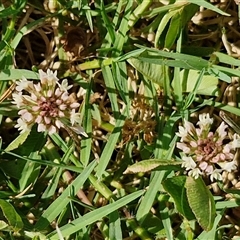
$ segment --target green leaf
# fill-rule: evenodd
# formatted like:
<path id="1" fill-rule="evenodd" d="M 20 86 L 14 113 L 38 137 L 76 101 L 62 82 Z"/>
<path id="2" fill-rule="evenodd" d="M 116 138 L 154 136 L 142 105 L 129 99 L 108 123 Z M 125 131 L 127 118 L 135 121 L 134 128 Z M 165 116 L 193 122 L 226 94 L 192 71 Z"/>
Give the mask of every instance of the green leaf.
<path id="1" fill-rule="evenodd" d="M 67 164 L 69 163 L 71 154 L 72 154 L 74 147 L 73 145 L 69 147 L 67 151 L 66 151 L 61 159 L 61 156 L 57 150 L 55 145 L 53 143 L 49 142 L 44 146 L 42 152 L 48 159 L 52 161 L 57 161 L 55 160 L 62 159 L 59 162 Z M 52 197 L 55 193 L 59 183 L 60 178 L 62 175 L 62 168 L 52 168 L 51 171 L 50 171 L 49 171 L 48 176 L 50 176 L 50 181 L 48 182 L 47 189 L 45 186 L 44 189 L 45 189 L 43 193 L 41 193 L 41 199 L 48 199 Z M 47 170 L 47 168 L 45 168 L 45 173 Z M 48 168 L 49 170 L 50 170 L 50 168 Z"/>
<path id="2" fill-rule="evenodd" d="M 23 36 L 28 34 L 30 32 L 44 24 L 48 17 L 47 15 L 46 17 L 38 19 L 29 23 L 30 24 L 24 24 L 24 25 L 17 33 L 14 38 L 11 42 L 11 47 L 12 49 L 16 49 Z M 26 71 L 28 70 L 16 69 L 11 69 L 11 71 L 18 72 Z M 52 13 L 51 17 L 58 14 L 57 12 L 53 14 Z M 31 77 L 27 76 L 23 75 L 27 78 L 29 78 Z M 37 78 L 31 78 L 33 79 L 39 79 L 39 77 Z M 29 70 L 28 72 L 30 72 Z"/>
<path id="3" fill-rule="evenodd" d="M 127 60 L 131 58 L 140 56 L 141 54 L 145 52 L 145 49 L 138 49 L 134 50 L 123 55 L 122 55 L 119 57 L 113 59 L 114 62 L 121 62 Z"/>
<path id="4" fill-rule="evenodd" d="M 186 176 L 179 176 L 167 179 L 162 183 L 165 190 L 170 194 L 173 199 L 177 209 L 179 213 L 183 215 L 186 219 L 191 220 L 195 219 L 195 218 L 187 200 L 185 184 L 186 180 Z"/>
<path id="5" fill-rule="evenodd" d="M 33 152 L 38 151 L 40 151 L 42 147 L 43 147 L 47 140 L 46 133 L 42 132 L 38 132 L 37 129 L 37 125 L 35 124 L 32 128 L 30 133 L 27 137 L 27 138 L 24 142 L 18 149 L 18 150 L 23 156 L 27 155 L 27 156 Z"/>
<path id="6" fill-rule="evenodd" d="M 168 23 L 173 16 L 179 11 L 177 8 L 176 10 L 170 11 L 163 16 L 162 20 L 159 25 L 157 30 L 154 43 L 154 47 L 158 47 L 159 43 L 160 36 L 161 36 Z"/>
<path id="7" fill-rule="evenodd" d="M 84 116 L 83 121 L 83 126 L 84 130 L 88 133 L 92 133 L 92 122 L 91 107 L 90 100 L 92 85 L 93 80 L 91 80 L 87 88 L 87 91 L 85 97 L 84 106 L 81 113 Z M 91 134 L 88 134 L 88 137 L 81 140 L 81 156 L 80 160 L 84 166 L 87 166 L 90 160 L 91 148 L 92 141 Z"/>
<path id="8" fill-rule="evenodd" d="M 181 12 L 182 11 L 178 11 L 172 18 L 170 23 L 168 31 L 166 35 L 165 42 L 165 48 L 170 49 L 173 45 L 178 36 L 180 30 L 182 25 Z"/>
<path id="9" fill-rule="evenodd" d="M 164 15 L 159 25 L 156 33 L 154 46 L 157 47 L 158 47 L 158 45 L 159 39 L 165 28 L 170 20 L 179 10 L 180 9 L 175 9 L 177 10 L 170 11 Z"/>
<path id="10" fill-rule="evenodd" d="M 202 7 L 209 9 L 218 13 L 225 16 L 232 16 L 229 14 L 224 12 L 220 9 L 208 2 L 204 0 L 188 0 L 188 2 L 190 2 L 199 6 Z"/>
<path id="11" fill-rule="evenodd" d="M 208 69 L 208 73 L 213 76 L 215 76 L 215 77 L 220 79 L 226 82 L 230 83 L 231 81 L 231 77 L 226 73 L 223 72 L 225 71 L 220 71 L 219 69 L 211 67 L 211 68 Z M 234 75 L 234 74 L 235 73 L 231 74 Z"/>
<path id="12" fill-rule="evenodd" d="M 0 220 L 0 230 L 7 228 L 9 225 L 5 222 L 2 220 Z"/>
<path id="13" fill-rule="evenodd" d="M 15 4 L 10 3 L 10 7 L 8 7 L 4 9 L 1 11 L 0 12 L 0 17 L 1 19 L 4 18 L 11 16 L 16 15 L 23 9 L 26 3 L 26 1 L 15 1 Z"/>
<path id="14" fill-rule="evenodd" d="M 0 11 L 0 17 L 1 19 L 7 17 L 9 17 L 11 15 L 15 15 L 20 11 L 17 9 L 13 9 L 12 5 L 11 7 L 5 8 L 4 10 Z"/>
<path id="15" fill-rule="evenodd" d="M 19 159 L 15 160 L 1 161 L 0 168 L 7 176 L 12 177 L 15 179 L 20 179 L 22 175 L 22 171 L 25 165 L 25 161 L 22 160 L 22 159 Z"/>
<path id="16" fill-rule="evenodd" d="M 90 8 L 91 7 L 86 7 L 89 8 L 85 10 L 86 19 L 87 19 L 89 26 L 91 31 L 93 32 L 93 22 L 91 12 L 90 10 L 89 12 Z"/>
<path id="17" fill-rule="evenodd" d="M 34 227 L 40 230 L 46 229 L 46 228 L 63 210 L 69 203 L 72 200 L 68 197 L 71 196 L 75 196 L 84 183 L 87 179 L 96 165 L 96 162 L 92 161 L 82 172 L 63 192 L 44 212 Z"/>
<path id="18" fill-rule="evenodd" d="M 220 202 L 216 202 L 216 209 L 218 210 L 222 210 L 228 208 L 233 208 L 238 207 L 240 206 L 239 201 L 240 200 L 231 200 L 225 201 L 225 200 Z"/>
<path id="19" fill-rule="evenodd" d="M 115 82 L 111 79 L 113 79 L 112 71 L 110 67 L 108 66 L 102 66 L 102 72 L 105 84 L 106 84 L 106 90 L 108 91 L 108 95 L 110 100 L 112 109 L 114 113 L 114 117 L 117 118 L 119 113 L 119 108 L 117 99 L 117 95 L 116 91 Z"/>
<path id="20" fill-rule="evenodd" d="M 159 190 L 159 186 L 161 183 L 164 177 L 165 173 L 165 171 L 160 171 L 155 173 L 152 178 L 146 193 L 144 196 L 144 197 L 140 204 L 136 215 L 136 219 L 142 223 L 149 212 L 152 207 L 154 201 L 157 193 Z"/>
<path id="21" fill-rule="evenodd" d="M 113 131 L 109 137 L 107 143 L 104 148 L 100 157 L 99 161 L 99 165 L 97 167 L 96 176 L 99 180 L 101 178 L 110 160 L 119 138 L 121 133 L 121 130 L 124 124 L 126 116 L 126 108 L 125 108 L 121 116 L 117 119 L 115 127 Z"/>
<path id="22" fill-rule="evenodd" d="M 30 185 L 35 183 L 36 182 L 40 172 L 41 166 L 42 165 L 37 164 L 34 162 L 27 161 L 29 162 L 25 162 L 25 165 L 23 169 L 22 168 L 22 173 L 20 178 L 19 181 L 19 191 L 21 192 Z M 37 159 L 41 159 L 37 152 L 33 152 L 29 157 Z"/>
<path id="23" fill-rule="evenodd" d="M 163 229 L 163 224 L 159 217 L 157 217 L 154 213 L 150 212 L 149 212 L 144 220 L 141 224 L 141 226 L 145 229 L 146 229 L 150 232 L 156 234 Z"/>
<path id="24" fill-rule="evenodd" d="M 218 52 L 213 52 L 211 56 L 214 55 L 218 58 L 218 61 L 222 62 L 220 63 L 225 63 L 225 64 L 237 66 L 239 67 L 240 65 L 240 60 L 232 57 L 226 54 Z"/>
<path id="25" fill-rule="evenodd" d="M 240 77 L 240 73 L 239 69 L 235 69 L 228 67 L 226 67 L 218 65 L 212 65 L 212 69 L 213 68 L 218 71 L 217 73 L 219 78 L 224 81 L 229 83 L 231 82 L 231 78 L 228 78 L 226 81 L 226 75 L 232 76 L 236 76 Z M 222 77 L 222 73 L 225 74 L 223 78 Z"/>
<path id="26" fill-rule="evenodd" d="M 18 148 L 18 147 L 24 143 L 28 136 L 30 132 L 31 131 L 27 131 L 21 134 L 10 143 L 5 150 L 6 151 L 11 151 Z"/>
<path id="27" fill-rule="evenodd" d="M 0 207 L 2 211 L 4 216 L 7 220 L 9 225 L 14 231 L 18 231 L 23 228 L 23 223 L 21 218 L 18 213 L 17 213 L 12 205 L 6 201 L 2 199 L 0 199 Z"/>
<path id="28" fill-rule="evenodd" d="M 132 28 L 135 24 L 141 17 L 145 11 L 146 10 L 150 7 L 153 1 L 154 0 L 149 0 L 147 1 L 142 1 L 142 3 L 138 4 L 138 5 L 130 16 L 129 19 L 128 24 L 129 28 Z"/>
<path id="29" fill-rule="evenodd" d="M 118 30 L 116 35 L 115 36 L 115 40 L 113 45 L 116 50 L 113 54 L 115 57 L 119 56 L 122 51 L 122 49 L 126 40 L 127 33 L 129 30 L 129 28 L 128 23 L 129 19 L 132 9 L 133 2 L 132 0 L 128 0 L 126 6 L 124 13 L 122 11 L 123 17 L 121 18 L 121 22 Z"/>
<path id="30" fill-rule="evenodd" d="M 1 81 L 5 80 L 9 80 L 20 79 L 24 76 L 25 77 L 28 79 L 39 79 L 39 74 L 32 71 L 21 69 L 5 69 L 0 71 L 0 77 Z"/>
<path id="31" fill-rule="evenodd" d="M 159 13 L 163 13 L 169 11 L 169 12 L 174 10 L 179 9 L 179 4 L 169 4 L 167 5 L 163 5 L 159 7 L 158 7 L 153 8 L 145 13 L 148 14 L 149 18 L 151 18 L 157 15 L 159 15 Z M 185 3 L 182 4 L 185 5 Z"/>
<path id="32" fill-rule="evenodd" d="M 200 83 L 196 92 L 198 94 L 213 96 L 218 96 L 219 90 L 218 86 L 217 88 L 218 83 L 218 79 L 216 77 L 208 75 L 204 75 L 201 80 L 201 83 Z M 184 73 L 183 69 L 180 73 L 180 79 L 182 83 L 182 88 L 184 92 L 191 92 L 193 91 L 199 77 L 200 73 L 199 71 L 191 69 L 189 72 L 189 73 L 185 83 L 184 80 Z"/>
<path id="33" fill-rule="evenodd" d="M 215 217 L 213 228 L 209 231 L 204 231 L 196 238 L 200 240 L 201 239 L 218 239 L 216 238 L 219 228 L 218 230 L 219 223 L 221 220 L 224 214 L 225 209 L 223 210 L 222 211 L 222 212 L 217 214 L 216 219 Z M 218 234 L 218 238 L 219 240 L 219 236 Z"/>
<path id="34" fill-rule="evenodd" d="M 190 70 L 191 68 L 200 70 L 203 68 L 208 68 L 209 66 L 209 61 L 206 60 L 195 56 L 184 54 L 176 52 L 170 52 L 144 47 L 140 45 L 136 44 L 137 47 L 147 50 L 148 51 L 143 52 L 138 58 L 140 59 L 144 59 L 149 58 L 149 60 L 154 60 L 151 62 L 157 61 L 155 60 L 160 60 L 164 58 L 171 58 L 175 60 L 182 60 L 181 62 L 186 64 Z"/>
<path id="35" fill-rule="evenodd" d="M 86 214 L 82 217 L 80 217 L 67 224 L 60 228 L 61 234 L 62 232 L 63 237 L 69 236 L 69 235 L 78 231 L 85 226 L 86 226 L 97 221 L 98 221 L 104 217 L 105 217 L 116 210 L 124 206 L 130 202 L 141 196 L 143 193 L 142 189 L 126 196 L 120 199 L 113 203 L 111 203 Z M 48 239 L 53 240 L 58 238 L 56 231 L 54 231 L 48 235 Z"/>
<path id="36" fill-rule="evenodd" d="M 181 165 L 181 162 L 177 161 L 167 160 L 149 159 L 151 160 L 144 160 L 134 164 L 128 167 L 124 173 L 125 174 L 133 173 L 146 172 L 150 171 L 154 169 L 157 170 L 161 169 L 162 170 L 179 170 L 179 165 Z"/>
<path id="37" fill-rule="evenodd" d="M 230 83 L 231 81 L 230 76 L 239 76 L 240 78 L 240 72 L 239 70 L 212 64 L 211 62 L 196 56 L 189 55 L 175 52 L 170 52 L 144 47 L 141 45 L 136 44 L 136 46 L 145 51 L 144 51 L 138 56 L 136 56 L 137 59 L 141 61 L 155 64 L 160 65 L 164 65 L 173 67 L 177 67 L 187 69 L 192 69 L 201 71 L 204 67 L 207 70 L 211 69 L 210 71 L 214 76 L 219 78 L 224 81 Z M 170 60 L 173 59 L 175 60 Z"/>
<path id="38" fill-rule="evenodd" d="M 71 166 L 64 164 L 59 164 L 52 161 L 29 158 L 30 157 L 24 157 L 20 155 L 16 154 L 12 152 L 7 152 L 2 151 L 7 154 L 15 157 L 16 158 L 26 161 L 35 162 L 41 165 L 45 165 L 47 166 L 63 168 L 64 170 L 68 170 L 80 173 L 82 172 L 82 167 L 80 166 Z M 72 154 L 71 156 L 73 156 Z"/>
<path id="39" fill-rule="evenodd" d="M 198 90 L 200 85 L 205 72 L 205 69 L 202 69 L 202 70 L 199 74 L 198 78 L 196 79 L 196 83 L 192 91 L 189 93 L 184 102 L 185 102 L 183 108 L 184 109 L 188 109 L 192 103 L 195 99 L 196 98 L 197 90 Z M 183 78 L 184 76 L 183 82 L 186 83 L 187 81 L 187 77 L 189 76 L 188 73 L 189 75 L 189 70 L 184 70 Z M 186 73 L 188 74 L 185 74 Z"/>
<path id="40" fill-rule="evenodd" d="M 113 19 L 111 19 L 111 21 L 113 25 L 111 30 L 109 24 L 106 24 L 107 23 L 103 16 L 104 12 L 101 11 L 106 11 L 107 11 L 106 6 L 105 7 L 103 1 L 101 1 L 101 2 L 103 6 L 100 5 L 101 18 L 101 22 L 103 21 L 105 24 L 105 28 L 104 31 L 107 30 L 107 33 L 101 45 L 101 50 L 107 49 L 107 53 L 109 51 L 112 45 L 115 40 L 116 34 L 115 29 L 120 21 L 119 19 L 123 16 L 121 14 L 122 12 L 124 3 L 122 2 L 118 2 Z M 101 25 L 103 25 L 102 23 Z M 103 9 L 104 7 L 104 10 Z M 107 12 L 106 13 L 107 15 Z"/>
<path id="41" fill-rule="evenodd" d="M 113 240 L 117 240 L 122 239 L 122 235 L 121 222 L 119 214 L 120 213 L 116 210 L 109 214 L 109 239 Z"/>
<path id="42" fill-rule="evenodd" d="M 163 66 L 158 64 L 151 63 L 139 60 L 135 58 L 132 58 L 127 61 L 134 67 L 134 68 L 142 74 L 149 80 L 154 82 L 160 85 L 161 87 L 163 84 L 163 77 L 164 75 Z"/>
<path id="43" fill-rule="evenodd" d="M 159 141 L 157 141 L 155 147 L 154 154 L 157 159 L 161 159 L 163 156 L 167 159 L 171 159 L 174 150 L 177 137 L 176 135 L 172 140 L 171 135 L 171 133 L 174 127 L 174 123 L 180 118 L 174 115 L 176 114 L 172 114 L 172 115 L 168 120 L 165 125 L 162 125 L 162 127 L 158 129 L 158 133 Z M 138 221 L 144 221 L 145 217 L 152 207 L 153 206 L 156 195 L 159 190 L 159 186 L 161 183 L 166 177 L 167 171 L 158 171 L 151 174 L 151 180 L 149 186 L 145 195 L 141 202 L 137 211 L 136 217 Z"/>
<path id="44" fill-rule="evenodd" d="M 187 197 L 189 204 L 189 205 L 193 212 L 198 222 L 204 230 L 209 231 L 213 226 L 214 221 L 216 213 L 215 205 L 213 197 L 211 193 L 204 183 L 202 179 L 202 178 L 195 179 L 191 177 L 187 177 L 185 186 L 186 186 Z"/>
<path id="45" fill-rule="evenodd" d="M 198 106 L 201 107 L 207 105 L 221 109 L 221 110 L 229 112 L 234 114 L 238 116 L 240 116 L 240 109 L 238 107 L 234 107 L 227 104 L 223 104 L 222 102 L 212 101 L 214 100 L 205 99 L 207 100 L 204 100 L 202 104 Z"/>
<path id="46" fill-rule="evenodd" d="M 129 95 L 128 80 L 127 81 L 128 76 L 126 63 L 125 61 L 123 62 L 113 62 L 112 67 L 113 75 L 117 90 L 118 90 L 119 94 L 126 104 L 128 104 L 127 105 L 129 109 L 130 103 Z"/>
<path id="47" fill-rule="evenodd" d="M 112 44 L 115 40 L 115 34 L 114 27 L 113 23 L 112 23 L 107 15 L 105 7 L 103 3 L 103 2 L 102 0 L 100 6 L 100 10 L 102 21 L 103 21 L 105 25 L 107 30 L 108 30 L 107 32 L 109 35 L 109 41 L 110 39 Z"/>

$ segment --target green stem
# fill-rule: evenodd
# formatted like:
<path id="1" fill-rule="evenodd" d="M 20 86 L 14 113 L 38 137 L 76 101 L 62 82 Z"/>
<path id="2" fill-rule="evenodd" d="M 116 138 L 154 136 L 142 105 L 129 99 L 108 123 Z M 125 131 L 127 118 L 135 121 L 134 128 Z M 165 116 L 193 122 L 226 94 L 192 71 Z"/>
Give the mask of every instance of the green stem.
<path id="1" fill-rule="evenodd" d="M 98 180 L 97 179 L 95 176 L 91 175 L 90 174 L 89 179 L 90 181 L 97 191 L 101 194 L 107 199 L 109 200 L 110 199 L 114 197 L 113 193 L 110 190 L 107 186 Z"/>
<path id="2" fill-rule="evenodd" d="M 86 62 L 83 63 L 78 65 L 78 67 L 81 69 L 79 70 L 84 70 L 93 69 L 100 68 L 102 66 L 108 66 L 112 64 L 113 59 L 111 58 L 107 59 L 101 60 L 96 59 L 92 61 Z"/>
<path id="3" fill-rule="evenodd" d="M 139 19 L 145 10 L 151 5 L 153 1 L 151 0 L 145 0 L 147 1 L 143 1 L 134 11 L 130 16 L 129 19 L 128 24 L 129 28 L 133 27 L 135 24 Z"/>
<path id="4" fill-rule="evenodd" d="M 131 218 L 127 219 L 127 222 L 132 229 L 140 238 L 140 239 L 145 240 L 149 240 L 153 239 L 151 238 L 146 230 L 138 225 L 135 219 Z"/>

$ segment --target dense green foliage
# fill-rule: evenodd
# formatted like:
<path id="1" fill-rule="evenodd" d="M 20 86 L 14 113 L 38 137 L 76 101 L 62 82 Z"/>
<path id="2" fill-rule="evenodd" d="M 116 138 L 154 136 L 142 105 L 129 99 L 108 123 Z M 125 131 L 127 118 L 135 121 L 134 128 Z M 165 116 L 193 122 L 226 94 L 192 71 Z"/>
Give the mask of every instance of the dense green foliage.
<path id="1" fill-rule="evenodd" d="M 238 44 L 239 30 L 238 7 L 234 1 L 226 1 L 128 0 L 111 1 L 97 0 L 44 0 L 14 0 L 1 2 L 0 83 L 1 154 L 0 159 L 0 239 L 107 239 L 111 240 L 132 239 L 232 239 L 239 235 L 239 223 L 236 219 L 239 213 L 239 197 L 238 170 L 224 175 L 222 181 L 211 183 L 206 176 L 195 179 L 187 174 L 181 166 L 183 153 L 176 148 L 178 127 L 185 119 L 197 123 L 198 113 L 207 112 L 213 117 L 217 127 L 222 121 L 218 114 L 220 110 L 231 113 L 233 118 L 240 116 L 238 91 L 239 69 L 240 64 Z M 39 81 L 38 69 L 57 71 L 58 78 L 62 80 L 66 78 L 73 87 L 70 91 L 73 98 L 80 103 L 79 110 L 86 135 L 77 135 L 69 126 L 53 134 L 39 132 L 35 125 L 29 132 L 20 133 L 15 127 L 19 111 L 12 102 L 11 93 L 15 91 L 15 81 L 24 77 L 29 80 Z"/>

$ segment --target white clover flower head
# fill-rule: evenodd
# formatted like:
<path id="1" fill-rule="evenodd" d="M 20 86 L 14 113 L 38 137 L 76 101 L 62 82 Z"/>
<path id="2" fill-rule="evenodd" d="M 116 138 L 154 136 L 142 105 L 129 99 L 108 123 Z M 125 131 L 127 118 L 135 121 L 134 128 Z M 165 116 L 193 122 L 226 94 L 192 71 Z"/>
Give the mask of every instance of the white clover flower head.
<path id="1" fill-rule="evenodd" d="M 209 176 L 211 181 L 216 180 L 222 180 L 221 173 L 225 171 L 231 172 L 237 169 L 237 163 L 233 160 L 235 155 L 236 149 L 240 147 L 240 135 L 234 134 L 232 141 L 229 141 L 226 130 L 227 126 L 223 121 L 214 133 L 210 131 L 210 130 L 213 123 L 213 119 L 207 114 L 200 114 L 197 124 L 200 128 L 196 128 L 193 124 L 185 120 L 184 121 L 184 126 L 179 127 L 179 132 L 176 133 L 177 136 L 181 137 L 180 142 L 176 142 L 176 147 L 182 151 L 184 155 L 182 158 L 182 167 L 188 171 L 188 175 L 196 178 L 201 175 L 205 176 Z"/>
<path id="2" fill-rule="evenodd" d="M 17 86 L 16 91 L 13 95 L 13 104 L 15 104 L 19 110 L 18 115 L 21 117 L 17 120 L 17 124 L 15 127 L 19 129 L 21 133 L 30 130 L 34 124 L 37 124 L 37 132 L 43 132 L 47 131 L 50 134 L 56 133 L 59 129 L 69 125 L 77 132 L 86 136 L 86 134 L 80 125 L 81 121 L 80 115 L 77 111 L 80 105 L 76 100 L 70 97 L 68 90 L 73 86 L 69 86 L 66 78 L 60 85 L 56 70 L 54 73 L 48 69 L 47 72 L 40 70 L 39 71 L 40 82 L 35 84 L 25 78 L 16 82 Z"/>

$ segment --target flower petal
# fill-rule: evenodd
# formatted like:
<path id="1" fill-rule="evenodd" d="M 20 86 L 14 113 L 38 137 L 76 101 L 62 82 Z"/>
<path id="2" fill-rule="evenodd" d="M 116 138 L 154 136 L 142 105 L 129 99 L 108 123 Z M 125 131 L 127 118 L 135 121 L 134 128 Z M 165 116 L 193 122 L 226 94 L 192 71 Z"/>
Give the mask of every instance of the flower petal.
<path id="1" fill-rule="evenodd" d="M 202 113 L 204 114 L 200 114 L 199 117 L 199 121 L 197 122 L 197 126 L 198 124 L 201 128 L 205 128 L 207 127 L 213 123 L 213 118 L 210 118 L 210 117 L 209 113 Z"/>

